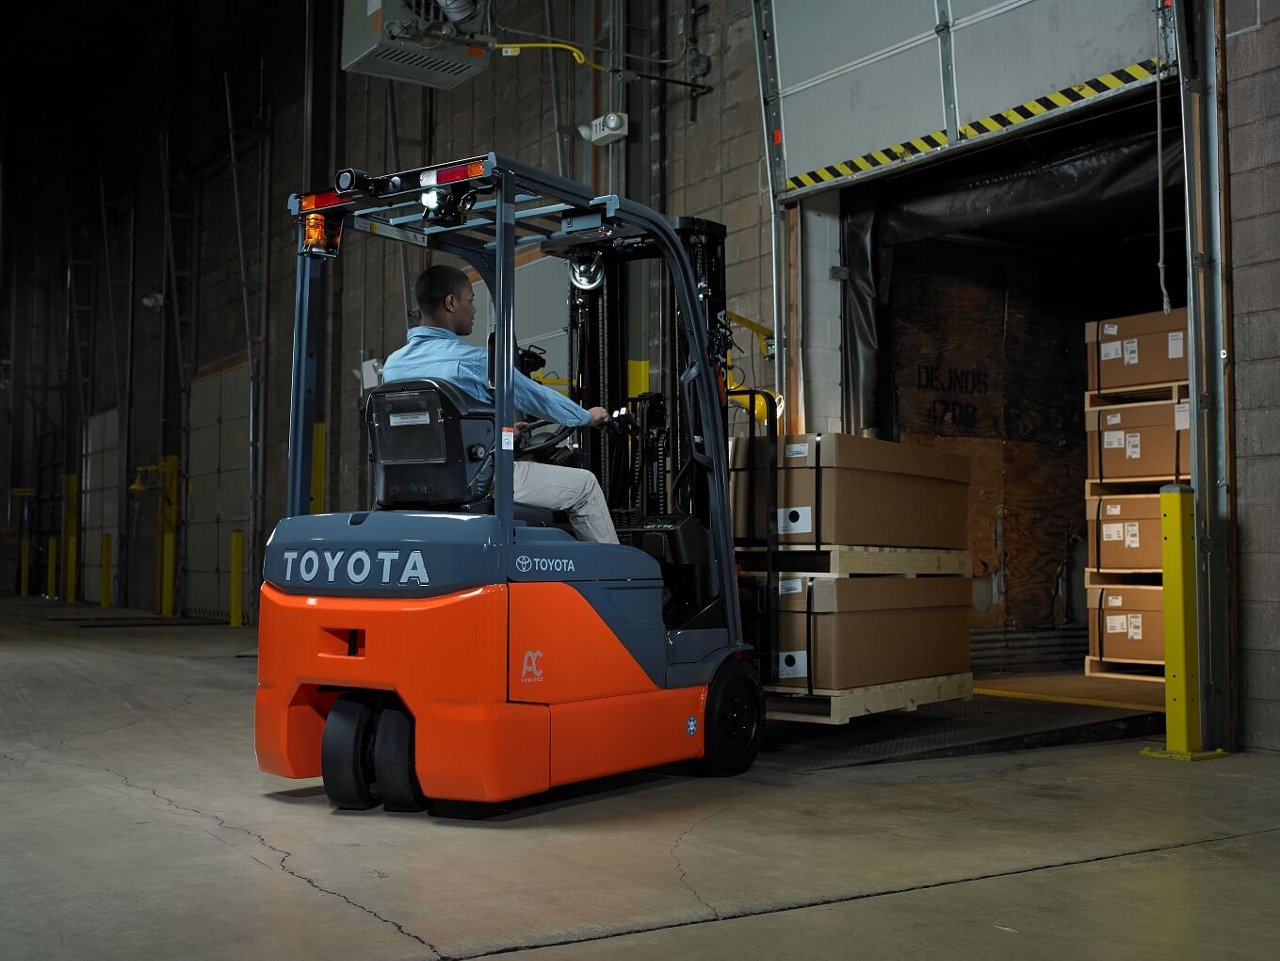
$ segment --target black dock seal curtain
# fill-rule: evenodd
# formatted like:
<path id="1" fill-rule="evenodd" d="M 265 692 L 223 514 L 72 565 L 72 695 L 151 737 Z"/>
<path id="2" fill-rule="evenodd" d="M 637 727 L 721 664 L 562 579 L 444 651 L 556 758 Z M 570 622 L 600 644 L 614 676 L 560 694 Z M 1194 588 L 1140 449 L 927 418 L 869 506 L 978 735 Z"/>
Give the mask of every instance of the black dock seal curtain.
<path id="1" fill-rule="evenodd" d="M 880 347 L 893 342 L 883 332 L 880 307 L 888 301 L 893 246 L 961 234 L 975 234 L 1032 247 L 1050 247 L 1127 211 L 1141 217 L 1148 207 L 1153 221 L 1157 150 L 1153 129 L 1137 135 L 1114 137 L 1030 161 L 981 169 L 969 156 L 877 184 L 843 190 L 841 209 L 841 255 L 845 272 L 842 295 L 844 410 L 846 428 L 854 433 L 892 436 L 891 409 L 884 395 L 892 380 L 884 375 L 891 360 Z M 1162 152 L 1167 205 L 1182 189 L 1182 155 L 1180 137 L 1166 130 Z M 967 173 L 939 181 L 939 175 L 964 167 Z"/>

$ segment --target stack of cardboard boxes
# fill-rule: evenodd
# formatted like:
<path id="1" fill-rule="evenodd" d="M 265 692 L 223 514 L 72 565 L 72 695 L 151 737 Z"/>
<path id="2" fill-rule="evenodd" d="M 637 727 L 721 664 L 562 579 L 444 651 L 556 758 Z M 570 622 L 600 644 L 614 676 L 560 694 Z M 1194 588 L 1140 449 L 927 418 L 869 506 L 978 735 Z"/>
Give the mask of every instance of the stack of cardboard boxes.
<path id="1" fill-rule="evenodd" d="M 1181 309 L 1090 323 L 1086 328 L 1089 388 L 1085 400 L 1088 461 L 1086 515 L 1089 565 L 1085 576 L 1089 609 L 1089 655 L 1084 666 L 1087 675 L 1129 674 L 1163 664 L 1164 652 L 1161 575 L 1160 486 L 1188 482 L 1190 467 L 1190 415 L 1187 397 L 1186 312 Z"/>
<path id="2" fill-rule="evenodd" d="M 778 535 L 780 634 L 774 667 L 775 687 L 800 691 L 835 692 L 914 679 L 963 674 L 969 671 L 970 564 L 967 543 L 968 460 L 962 456 L 843 434 L 805 434 L 782 438 L 777 453 L 778 498 L 775 506 Z M 746 569 L 759 569 L 766 532 L 767 475 L 763 472 L 767 440 L 736 437 L 730 441 L 730 491 L 739 555 Z"/>

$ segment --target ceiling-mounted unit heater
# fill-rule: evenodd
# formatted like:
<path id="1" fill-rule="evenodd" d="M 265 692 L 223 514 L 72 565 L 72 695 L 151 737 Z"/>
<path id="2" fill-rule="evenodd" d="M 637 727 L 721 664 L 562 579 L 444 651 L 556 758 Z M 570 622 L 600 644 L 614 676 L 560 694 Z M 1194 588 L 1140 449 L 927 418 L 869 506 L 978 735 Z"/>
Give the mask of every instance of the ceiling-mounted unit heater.
<path id="1" fill-rule="evenodd" d="M 342 68 L 350 72 L 365 74 L 442 89 L 452 89 L 485 69 L 488 64 L 488 51 L 483 47 L 469 45 L 433 0 L 345 0 L 343 23 Z"/>

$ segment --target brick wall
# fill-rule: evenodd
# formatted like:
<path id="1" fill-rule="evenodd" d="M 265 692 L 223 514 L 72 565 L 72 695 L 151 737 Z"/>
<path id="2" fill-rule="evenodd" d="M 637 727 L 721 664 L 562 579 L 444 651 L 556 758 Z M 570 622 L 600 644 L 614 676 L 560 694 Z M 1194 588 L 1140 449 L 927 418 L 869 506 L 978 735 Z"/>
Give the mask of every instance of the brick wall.
<path id="1" fill-rule="evenodd" d="M 1280 483 L 1280 291 L 1280 0 L 1227 0 L 1227 95 L 1229 132 L 1236 403 L 1236 490 L 1239 545 L 1239 636 L 1243 685 L 1243 740 L 1248 747 L 1280 749 Z"/>

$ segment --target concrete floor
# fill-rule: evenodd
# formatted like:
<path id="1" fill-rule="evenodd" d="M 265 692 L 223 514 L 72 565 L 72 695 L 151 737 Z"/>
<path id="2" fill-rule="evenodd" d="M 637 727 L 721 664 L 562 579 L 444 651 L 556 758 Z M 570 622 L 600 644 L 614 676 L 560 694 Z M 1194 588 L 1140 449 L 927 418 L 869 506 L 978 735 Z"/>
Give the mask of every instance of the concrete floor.
<path id="1" fill-rule="evenodd" d="M 721 958 L 1242 958 L 1280 957 L 1280 936 L 1272 916 L 1280 895 L 1280 758 L 1248 754 L 1194 765 L 1141 759 L 1133 742 L 800 773 L 761 764 L 739 779 L 714 781 L 659 774 L 629 776 L 494 811 L 447 809 L 435 816 L 332 812 L 317 781 L 290 782 L 257 772 L 251 742 L 254 660 L 234 656 L 253 645 L 252 632 L 203 627 L 80 626 L 93 610 L 8 600 L 0 608 L 0 959 L 430 959 L 505 956 L 530 959 Z"/>

